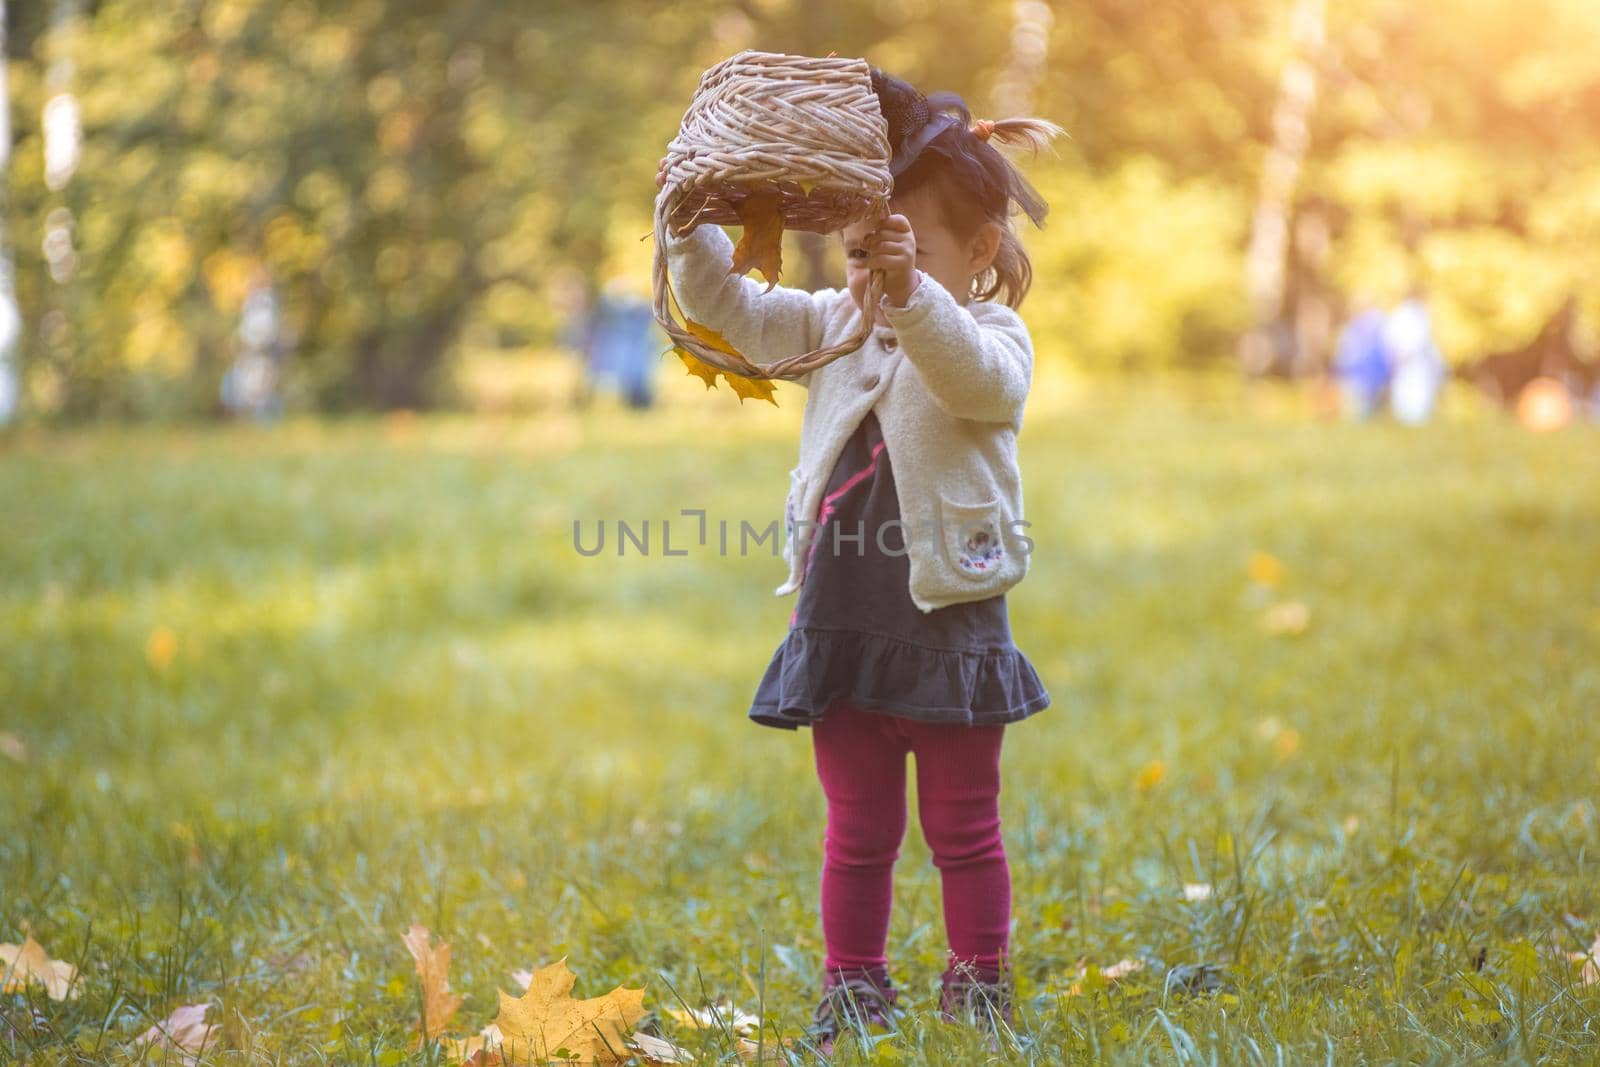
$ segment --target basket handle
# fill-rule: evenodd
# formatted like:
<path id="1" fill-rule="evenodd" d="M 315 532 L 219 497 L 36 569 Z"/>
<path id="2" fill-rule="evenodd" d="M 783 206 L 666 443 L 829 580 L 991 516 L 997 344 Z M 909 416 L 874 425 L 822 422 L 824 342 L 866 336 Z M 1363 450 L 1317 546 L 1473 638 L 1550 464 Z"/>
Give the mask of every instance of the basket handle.
<path id="1" fill-rule="evenodd" d="M 654 234 L 655 240 L 653 271 L 654 296 L 653 307 L 655 319 L 674 343 L 699 359 L 725 372 L 757 379 L 797 380 L 810 372 L 860 348 L 873 331 L 872 312 L 883 295 L 886 273 L 881 269 L 871 270 L 865 304 L 856 333 L 838 344 L 764 363 L 752 361 L 741 353 L 724 351 L 706 343 L 678 323 L 670 311 L 671 288 L 667 263 L 666 244 L 669 221 L 682 196 L 681 189 L 669 186 L 661 191 L 655 202 Z M 887 214 L 887 205 L 879 204 L 874 210 L 880 218 Z M 692 221 L 681 233 L 688 233 L 701 223 Z"/>

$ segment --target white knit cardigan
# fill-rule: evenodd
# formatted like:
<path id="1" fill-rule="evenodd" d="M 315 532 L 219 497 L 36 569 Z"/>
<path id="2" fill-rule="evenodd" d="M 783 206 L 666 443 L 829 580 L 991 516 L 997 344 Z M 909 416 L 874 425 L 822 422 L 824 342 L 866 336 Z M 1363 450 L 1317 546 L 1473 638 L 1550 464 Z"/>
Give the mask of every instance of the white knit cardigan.
<path id="1" fill-rule="evenodd" d="M 836 545 L 817 517 L 831 473 L 848 439 L 869 410 L 875 410 L 893 466 L 909 570 L 909 596 L 921 611 L 1002 595 L 1026 576 L 1034 540 L 1027 536 L 1016 444 L 1032 374 L 1033 352 L 1029 332 L 1016 310 L 983 300 L 962 305 L 930 275 L 921 271 L 919 285 L 903 308 L 883 298 L 880 304 L 893 329 L 877 328 L 862 348 L 807 374 L 799 383 L 809 391 L 802 419 L 798 465 L 790 472 L 782 556 L 789 564 L 789 578 L 774 591 L 781 596 L 798 590 L 812 542 L 816 551 L 858 552 L 853 530 L 841 530 Z M 729 273 L 733 243 L 718 225 L 702 224 L 686 236 L 667 236 L 668 267 L 679 306 L 689 318 L 718 330 L 734 347 L 762 362 L 833 344 L 854 334 L 861 314 L 848 289 L 829 288 L 813 293 L 779 285 L 768 291 L 752 278 Z M 887 537 L 876 530 L 864 530 L 865 538 Z"/>

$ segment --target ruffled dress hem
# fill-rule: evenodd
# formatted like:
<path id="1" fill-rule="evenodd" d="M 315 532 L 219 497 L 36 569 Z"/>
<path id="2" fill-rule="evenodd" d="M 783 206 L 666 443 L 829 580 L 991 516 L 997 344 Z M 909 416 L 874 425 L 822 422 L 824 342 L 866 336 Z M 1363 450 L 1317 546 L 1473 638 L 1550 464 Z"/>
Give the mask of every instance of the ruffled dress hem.
<path id="1" fill-rule="evenodd" d="M 862 708 L 917 719 L 983 725 L 1016 722 L 1050 706 L 1051 698 L 1032 664 L 1018 648 L 978 651 L 931 648 L 882 634 L 801 626 L 792 628 L 773 656 L 750 707 L 749 719 L 764 725 L 790 729 L 819 722 L 834 699 L 845 699 Z"/>

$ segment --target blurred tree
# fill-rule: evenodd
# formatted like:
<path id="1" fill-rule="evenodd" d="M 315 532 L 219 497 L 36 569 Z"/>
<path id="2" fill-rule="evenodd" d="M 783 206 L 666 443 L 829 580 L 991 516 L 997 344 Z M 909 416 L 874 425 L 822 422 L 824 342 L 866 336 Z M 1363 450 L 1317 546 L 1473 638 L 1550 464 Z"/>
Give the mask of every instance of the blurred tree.
<path id="1" fill-rule="evenodd" d="M 281 299 L 287 403 L 328 408 L 420 406 L 450 400 L 451 371 L 464 351 L 558 344 L 562 323 L 550 288 L 573 278 L 592 300 L 612 274 L 644 275 L 654 170 L 704 69 L 741 48 L 862 56 L 923 88 L 959 91 L 981 116 L 1027 109 L 1066 126 L 1061 159 L 1022 160 L 1053 208 L 1046 230 L 1023 232 L 1037 269 L 1026 312 L 1053 352 L 1104 369 L 1193 365 L 1227 359 L 1253 319 L 1280 321 L 1303 365 L 1317 365 L 1347 292 L 1399 293 L 1415 277 L 1429 283 L 1441 345 L 1454 360 L 1527 344 L 1575 293 L 1574 337 L 1592 349 L 1600 321 L 1599 244 L 1600 10 L 1586 0 L 1462 0 L 1448 6 L 1365 0 L 1328 7 L 1325 46 L 1313 60 L 1319 89 L 1296 179 L 1274 195 L 1281 217 L 1246 268 L 1273 148 L 1278 83 L 1296 48 L 1290 0 L 1210 0 L 1206 3 L 876 0 L 676 0 L 642 7 L 613 0 L 544 0 L 534 9 L 479 0 L 58 0 L 12 7 L 8 50 L 15 122 L 5 222 L 16 265 L 23 398 L 39 413 L 151 415 L 215 410 L 248 292 L 265 286 Z M 796 237 L 805 260 L 786 284 L 841 284 L 843 275 L 833 242 Z M 47 113 L 81 117 L 81 134 L 47 147 Z M 48 159 L 79 146 L 72 179 L 52 184 Z M 59 104 L 61 70 L 71 70 L 70 110 Z"/>
<path id="2" fill-rule="evenodd" d="M 1456 363 L 1530 343 L 1574 295 L 1581 304 L 1591 351 L 1600 320 L 1600 295 L 1590 281 L 1600 273 L 1600 68 L 1600 7 L 1582 0 L 1530 0 L 1513 6 L 1490 0 L 1461 0 L 1449 5 L 1416 5 L 1384 0 L 1340 5 L 1331 15 L 1328 98 L 1314 118 L 1305 192 L 1330 203 L 1336 220 L 1327 280 L 1343 292 L 1365 290 L 1392 302 L 1414 281 L 1428 286 L 1442 349 Z"/>

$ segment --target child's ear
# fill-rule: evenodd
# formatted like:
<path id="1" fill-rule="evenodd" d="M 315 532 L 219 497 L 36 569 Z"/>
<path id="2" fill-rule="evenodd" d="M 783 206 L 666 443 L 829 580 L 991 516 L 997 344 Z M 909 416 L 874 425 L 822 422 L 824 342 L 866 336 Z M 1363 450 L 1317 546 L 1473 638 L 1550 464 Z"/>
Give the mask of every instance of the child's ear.
<path id="1" fill-rule="evenodd" d="M 969 244 L 969 267 L 972 273 L 980 273 L 989 267 L 997 255 L 1001 244 L 1002 234 L 1001 227 L 993 221 L 985 221 L 979 228 Z"/>

